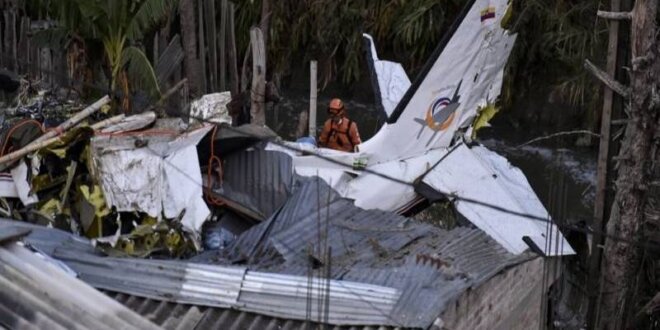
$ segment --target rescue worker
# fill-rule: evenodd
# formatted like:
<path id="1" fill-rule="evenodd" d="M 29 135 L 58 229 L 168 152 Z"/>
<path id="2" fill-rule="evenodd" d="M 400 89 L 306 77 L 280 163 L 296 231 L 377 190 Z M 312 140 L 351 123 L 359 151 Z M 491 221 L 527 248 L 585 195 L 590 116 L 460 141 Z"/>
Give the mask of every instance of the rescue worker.
<path id="1" fill-rule="evenodd" d="M 350 120 L 346 115 L 345 107 L 342 101 L 337 98 L 335 98 L 330 101 L 328 108 L 328 113 L 330 117 L 324 124 L 319 140 L 320 146 L 337 150 L 349 152 L 353 152 L 357 149 L 355 147 L 361 143 L 361 141 L 356 123 Z"/>

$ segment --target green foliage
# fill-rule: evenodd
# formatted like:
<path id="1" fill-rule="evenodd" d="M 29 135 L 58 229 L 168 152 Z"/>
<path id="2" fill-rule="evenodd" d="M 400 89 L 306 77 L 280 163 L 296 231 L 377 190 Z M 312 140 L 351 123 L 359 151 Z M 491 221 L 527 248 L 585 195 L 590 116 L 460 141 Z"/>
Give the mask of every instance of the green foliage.
<path id="1" fill-rule="evenodd" d="M 319 61 L 319 72 L 321 85 L 339 78 L 346 84 L 354 83 L 360 76 L 363 54 L 361 34 L 365 32 L 372 34 L 381 49 L 392 58 L 400 61 L 410 70 L 418 69 L 424 63 L 445 30 L 450 25 L 458 11 L 467 0 L 386 0 L 368 1 L 301 0 L 299 1 L 272 1 L 273 12 L 271 18 L 268 49 L 269 53 L 269 66 L 275 71 L 285 74 L 291 71 L 291 65 L 315 59 Z M 261 14 L 261 1 L 245 1 L 237 4 L 237 27 L 238 49 L 246 49 L 249 41 L 247 35 L 242 32 L 259 23 Z"/>
<path id="2" fill-rule="evenodd" d="M 41 32 L 35 39 L 44 43 L 54 44 L 58 43 L 62 44 L 62 40 L 81 39 L 91 43 L 100 42 L 103 46 L 106 62 L 111 72 L 110 83 L 112 90 L 116 88 L 120 73 L 125 70 L 131 79 L 139 83 L 153 95 L 158 95 L 160 92 L 153 68 L 142 50 L 138 47 L 145 33 L 171 12 L 176 5 L 176 0 L 55 0 L 48 2 L 34 0 L 31 7 L 38 12 L 46 11 L 49 16 L 56 17 L 59 24 L 57 28 Z"/>
<path id="3" fill-rule="evenodd" d="M 268 49 L 269 71 L 286 75 L 292 68 L 313 59 L 318 60 L 321 86 L 330 81 L 339 80 L 348 85 L 356 81 L 363 70 L 361 33 L 366 32 L 372 34 L 383 57 L 402 63 L 412 78 L 419 70 L 468 0 L 361 0 L 347 1 L 325 0 L 301 0 L 297 1 L 271 1 L 272 12 Z M 599 0 L 515 0 L 510 26 L 519 36 L 507 68 L 502 105 L 508 108 L 514 99 L 522 97 L 542 87 L 553 89 L 552 97 L 566 104 L 584 108 L 593 105 L 599 96 L 598 87 L 582 68 L 584 58 L 603 59 L 606 40 L 606 25 L 595 16 L 599 4 Z M 249 41 L 247 32 L 250 26 L 257 25 L 261 18 L 261 0 L 237 2 L 237 34 L 239 50 L 245 50 Z"/>
<path id="4" fill-rule="evenodd" d="M 517 44 L 513 51 L 507 70 L 507 84 L 505 90 L 505 104 L 510 104 L 513 97 L 527 93 L 540 86 L 553 86 L 553 99 L 561 99 L 562 103 L 580 107 L 588 106 L 599 98 L 598 85 L 592 83 L 591 77 L 583 68 L 584 60 L 588 58 L 601 62 L 604 58 L 606 43 L 606 27 L 603 21 L 598 20 L 595 14 L 599 5 L 598 0 L 526 0 L 514 2 L 515 10 L 515 21 L 512 29 L 518 33 Z"/>

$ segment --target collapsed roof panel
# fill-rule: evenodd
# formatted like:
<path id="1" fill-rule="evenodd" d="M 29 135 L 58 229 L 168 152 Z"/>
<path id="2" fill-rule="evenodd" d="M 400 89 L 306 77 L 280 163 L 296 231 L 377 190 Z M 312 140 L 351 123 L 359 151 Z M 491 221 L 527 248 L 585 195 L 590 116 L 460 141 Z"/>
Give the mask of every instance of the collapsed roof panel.
<path id="1" fill-rule="evenodd" d="M 218 192 L 225 198 L 238 202 L 244 206 L 252 209 L 262 215 L 264 219 L 269 217 L 282 206 L 292 192 L 294 179 L 292 167 L 292 160 L 290 156 L 284 153 L 265 150 L 261 148 L 250 148 L 243 151 L 232 154 L 224 159 L 222 191 Z"/>
<path id="2" fill-rule="evenodd" d="M 31 328 L 54 329 L 159 329 L 159 327 L 71 275 L 42 255 L 37 255 L 20 243 L 12 242 L 0 245 L 0 326 L 12 329 Z"/>

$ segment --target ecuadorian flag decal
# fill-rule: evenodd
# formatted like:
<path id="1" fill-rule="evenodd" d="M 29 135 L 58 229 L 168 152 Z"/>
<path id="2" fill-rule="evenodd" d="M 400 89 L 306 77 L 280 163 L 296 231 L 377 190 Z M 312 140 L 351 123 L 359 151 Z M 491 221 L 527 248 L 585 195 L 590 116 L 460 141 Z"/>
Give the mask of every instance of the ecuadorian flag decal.
<path id="1" fill-rule="evenodd" d="M 481 13 L 481 22 L 484 22 L 490 19 L 496 18 L 495 17 L 496 9 L 494 6 L 490 6 L 486 8 L 482 10 L 481 9 L 480 15 Z"/>

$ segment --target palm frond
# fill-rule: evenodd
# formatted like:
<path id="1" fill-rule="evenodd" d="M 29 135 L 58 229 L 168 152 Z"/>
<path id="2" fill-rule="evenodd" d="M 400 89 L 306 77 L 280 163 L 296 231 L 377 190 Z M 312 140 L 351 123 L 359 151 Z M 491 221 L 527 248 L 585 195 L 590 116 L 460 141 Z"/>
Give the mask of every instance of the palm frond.
<path id="1" fill-rule="evenodd" d="M 124 49 L 122 54 L 123 66 L 126 69 L 130 79 L 139 83 L 144 89 L 148 91 L 150 95 L 156 97 L 160 95 L 160 89 L 155 71 L 144 52 L 140 49 L 134 46 L 129 46 Z"/>
<path id="2" fill-rule="evenodd" d="M 131 39 L 140 39 L 148 28 L 152 27 L 164 18 L 176 7 L 178 0 L 145 0 L 141 1 L 135 1 L 135 8 L 134 14 L 128 23 L 126 32 L 128 37 Z M 189 0 L 180 0 L 183 1 L 191 1 Z"/>

